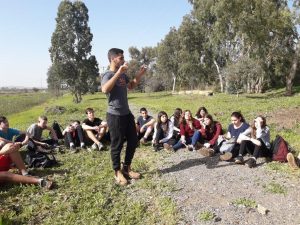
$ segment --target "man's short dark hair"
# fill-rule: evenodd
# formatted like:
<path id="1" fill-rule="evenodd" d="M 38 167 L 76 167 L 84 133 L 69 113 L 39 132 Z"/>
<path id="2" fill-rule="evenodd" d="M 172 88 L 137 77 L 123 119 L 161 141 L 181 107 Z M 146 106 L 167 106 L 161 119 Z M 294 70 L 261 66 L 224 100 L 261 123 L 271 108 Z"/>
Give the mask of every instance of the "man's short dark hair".
<path id="1" fill-rule="evenodd" d="M 140 108 L 140 113 L 143 112 L 147 112 L 147 109 L 145 107 L 141 107 L 143 108 Z"/>
<path id="2" fill-rule="evenodd" d="M 48 121 L 48 119 L 45 115 L 41 115 L 40 117 L 39 115 L 39 119 L 46 121 Z"/>
<path id="3" fill-rule="evenodd" d="M 118 54 L 122 54 L 125 52 L 121 49 L 115 48 L 111 48 L 108 52 L 108 59 L 110 63 L 111 61 L 111 57 L 117 56 Z"/>
<path id="4" fill-rule="evenodd" d="M 2 116 L 0 116 L 0 123 L 2 123 L 6 121 L 8 119 L 6 117 Z"/>
<path id="5" fill-rule="evenodd" d="M 88 112 L 94 112 L 94 109 L 92 108 L 86 108 L 85 113 L 88 114 Z"/>

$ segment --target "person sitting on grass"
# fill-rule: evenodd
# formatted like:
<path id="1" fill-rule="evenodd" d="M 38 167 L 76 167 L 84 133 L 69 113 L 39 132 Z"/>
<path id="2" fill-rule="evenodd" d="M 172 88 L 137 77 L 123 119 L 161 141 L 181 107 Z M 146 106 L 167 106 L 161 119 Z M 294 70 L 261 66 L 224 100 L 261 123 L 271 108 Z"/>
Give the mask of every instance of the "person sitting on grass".
<path id="1" fill-rule="evenodd" d="M 166 151 L 170 151 L 172 147 L 176 142 L 177 141 L 173 138 L 173 124 L 168 118 L 168 116 L 166 112 L 162 111 L 158 113 L 157 121 L 154 126 L 153 142 L 152 140 L 154 151 L 159 151 L 163 147 Z"/>
<path id="2" fill-rule="evenodd" d="M 6 117 L 2 116 L 0 116 L 0 148 L 4 146 L 5 144 L 9 143 L 13 143 L 17 146 L 19 147 L 23 146 L 28 143 L 28 136 L 24 133 L 26 132 L 22 132 L 19 130 L 12 128 L 9 127 L 9 123 Z M 13 138 L 15 138 L 15 141 L 13 141 Z"/>
<path id="3" fill-rule="evenodd" d="M 29 136 L 29 140 L 27 148 L 31 151 L 39 151 L 43 152 L 48 150 L 45 150 L 51 148 L 56 148 L 58 145 L 58 139 L 56 133 L 53 128 L 47 125 L 49 119 L 45 116 L 39 116 L 38 121 L 38 123 L 35 123 L 31 125 L 30 126 L 27 130 L 27 135 Z M 50 132 L 51 138 L 49 139 L 43 139 L 42 136 L 44 130 L 49 130 Z"/>
<path id="4" fill-rule="evenodd" d="M 173 136 L 176 140 L 176 142 L 179 141 L 180 137 L 180 124 L 182 120 L 184 115 L 183 116 L 182 109 L 180 108 L 176 108 L 173 115 L 170 118 L 170 120 L 173 124 L 174 129 L 173 130 Z"/>
<path id="5" fill-rule="evenodd" d="M 239 155 L 235 158 L 235 163 L 240 164 L 244 164 L 244 162 L 243 155 L 247 152 L 252 156 L 246 161 L 246 165 L 250 168 L 257 166 L 256 165 L 256 161 L 259 156 L 270 157 L 272 157 L 272 154 L 270 140 L 270 130 L 266 123 L 266 119 L 262 116 L 259 116 L 254 119 L 254 123 L 242 134 L 239 135 L 237 142 L 240 143 Z"/>
<path id="6" fill-rule="evenodd" d="M 153 131 L 154 127 L 155 120 L 152 116 L 148 115 L 147 109 L 143 107 L 143 108 L 140 109 L 140 115 L 137 120 L 136 127 L 138 138 L 142 144 L 146 144 L 148 140 L 149 141 L 152 140 Z"/>
<path id="7" fill-rule="evenodd" d="M 217 141 L 219 136 L 223 134 L 222 132 L 222 128 L 221 124 L 213 119 L 212 115 L 208 114 L 204 116 L 203 126 L 202 124 L 200 132 L 201 132 L 201 141 L 204 142 L 204 148 L 201 148 L 199 153 L 205 156 L 212 156 L 217 150 Z"/>
<path id="8" fill-rule="evenodd" d="M 174 151 L 176 151 L 181 148 L 185 146 L 187 147 L 189 151 L 193 151 L 196 150 L 196 145 L 197 143 L 200 139 L 201 135 L 199 131 L 201 128 L 200 122 L 196 119 L 193 118 L 190 110 L 185 110 L 184 113 L 184 117 L 180 125 L 180 135 L 181 135 L 180 139 L 173 147 Z"/>
<path id="9" fill-rule="evenodd" d="M 85 112 L 88 118 L 83 121 L 82 126 L 83 130 L 86 132 L 87 138 L 86 143 L 87 141 L 87 145 L 92 145 L 92 149 L 101 151 L 104 147 L 102 142 L 106 133 L 108 126 L 107 127 L 107 122 L 104 121 L 99 118 L 95 117 L 94 110 L 91 108 L 86 108 Z"/>
<path id="10" fill-rule="evenodd" d="M 76 147 L 86 148 L 85 147 L 84 139 L 83 135 L 83 131 L 79 121 L 77 120 L 73 120 L 65 129 L 62 133 L 64 136 L 64 140 L 65 146 L 70 148 L 70 150 L 72 153 L 76 153 L 77 152 Z"/>
<path id="11" fill-rule="evenodd" d="M 34 177 L 29 175 L 28 171 L 26 169 L 25 165 L 19 152 L 19 149 L 21 144 L 19 143 L 6 143 L 0 150 L 0 184 L 3 183 L 14 183 L 31 184 L 38 185 L 47 189 L 51 189 L 53 182 L 45 179 L 41 178 Z M 12 168 L 12 164 L 16 164 L 15 165 L 19 171 L 20 174 L 15 174 L 8 171 Z"/>
<path id="12" fill-rule="evenodd" d="M 208 112 L 206 108 L 202 106 L 202 107 L 199 108 L 196 113 L 195 116 L 196 119 L 199 120 L 200 124 L 203 125 L 205 116 L 209 113 Z"/>
<path id="13" fill-rule="evenodd" d="M 221 152 L 220 159 L 220 160 L 225 161 L 227 161 L 238 156 L 239 148 L 240 148 L 240 144 L 236 142 L 240 134 L 242 134 L 249 128 L 249 124 L 247 123 L 246 122 L 243 116 L 240 112 L 233 112 L 231 115 L 231 123 L 228 127 L 228 129 L 227 133 L 223 136 L 219 136 L 218 142 L 219 144 L 217 148 Z"/>

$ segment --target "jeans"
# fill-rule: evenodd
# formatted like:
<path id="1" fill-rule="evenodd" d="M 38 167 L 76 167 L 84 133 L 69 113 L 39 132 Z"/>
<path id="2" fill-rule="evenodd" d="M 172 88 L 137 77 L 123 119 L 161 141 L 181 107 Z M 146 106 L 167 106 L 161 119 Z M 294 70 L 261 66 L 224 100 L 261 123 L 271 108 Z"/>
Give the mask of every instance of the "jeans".
<path id="1" fill-rule="evenodd" d="M 192 137 L 186 137 L 186 144 L 191 144 L 195 147 L 196 144 L 199 139 L 200 141 L 201 136 L 200 132 L 197 130 L 196 130 L 193 135 Z M 173 148 L 175 151 L 183 147 L 184 145 L 180 139 L 173 147 Z"/>
<path id="2" fill-rule="evenodd" d="M 65 135 L 65 139 L 64 137 L 65 142 L 65 146 L 68 147 L 70 147 L 70 144 L 71 142 L 74 143 L 75 146 L 79 147 L 82 142 L 84 142 L 83 134 L 83 130 L 82 130 L 81 126 L 77 126 L 75 132 L 75 133 L 74 137 L 72 132 L 67 132 Z"/>
<path id="3" fill-rule="evenodd" d="M 115 171 L 120 170 L 121 166 L 120 167 L 121 153 L 124 142 L 124 137 L 127 141 L 124 164 L 127 165 L 131 165 L 132 160 L 134 156 L 135 150 L 137 146 L 138 141 L 135 124 L 134 117 L 131 113 L 123 116 L 115 115 L 107 113 L 107 121 L 110 132 L 111 146 L 111 152 L 112 166 Z"/>

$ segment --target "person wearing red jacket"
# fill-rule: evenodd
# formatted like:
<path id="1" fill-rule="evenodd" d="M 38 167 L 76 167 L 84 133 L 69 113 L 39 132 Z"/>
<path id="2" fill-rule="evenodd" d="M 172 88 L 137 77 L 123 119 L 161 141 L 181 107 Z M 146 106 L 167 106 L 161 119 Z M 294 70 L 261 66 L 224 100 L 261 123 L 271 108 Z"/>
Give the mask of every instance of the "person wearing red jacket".
<path id="1" fill-rule="evenodd" d="M 218 121 L 214 121 L 212 115 L 208 114 L 204 116 L 204 122 L 200 129 L 201 137 L 201 138 L 204 143 L 204 148 L 201 148 L 199 153 L 205 156 L 212 156 L 215 152 L 214 148 L 217 146 L 217 142 L 219 135 L 221 135 L 223 134 L 221 125 Z"/>
<path id="2" fill-rule="evenodd" d="M 180 139 L 173 147 L 174 151 L 175 151 L 187 145 L 188 149 L 188 150 L 192 151 L 195 150 L 195 147 L 197 143 L 200 139 L 201 135 L 199 131 L 201 128 L 200 122 L 198 120 L 193 118 L 190 110 L 185 110 L 184 113 L 184 118 L 183 118 L 181 123 L 180 124 Z"/>

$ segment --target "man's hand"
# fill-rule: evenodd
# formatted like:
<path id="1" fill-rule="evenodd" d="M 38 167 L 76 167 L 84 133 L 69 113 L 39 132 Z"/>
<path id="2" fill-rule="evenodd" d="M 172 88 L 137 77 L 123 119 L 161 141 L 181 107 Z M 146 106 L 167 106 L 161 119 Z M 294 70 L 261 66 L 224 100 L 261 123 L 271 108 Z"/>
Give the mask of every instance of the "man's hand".
<path id="1" fill-rule="evenodd" d="M 128 67 L 128 63 L 125 63 L 121 66 L 120 66 L 117 72 L 119 72 L 121 74 L 125 73 L 127 71 Z"/>

